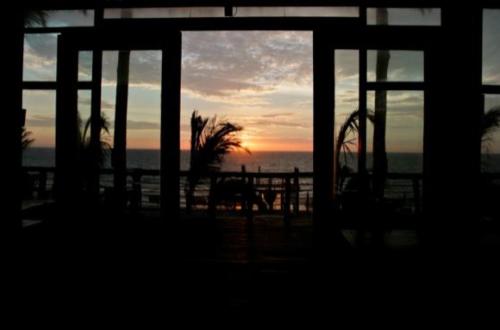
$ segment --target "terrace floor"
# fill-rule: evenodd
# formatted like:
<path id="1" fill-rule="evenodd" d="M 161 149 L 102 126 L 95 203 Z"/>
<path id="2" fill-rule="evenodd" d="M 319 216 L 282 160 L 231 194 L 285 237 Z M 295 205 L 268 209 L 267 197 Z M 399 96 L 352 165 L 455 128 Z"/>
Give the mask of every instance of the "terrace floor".
<path id="1" fill-rule="evenodd" d="M 415 230 L 405 229 L 386 231 L 382 248 L 374 248 L 373 236 L 367 235 L 362 246 L 356 238 L 356 232 L 351 229 L 342 231 L 346 244 L 339 248 L 332 231 L 322 233 L 325 243 L 319 249 L 314 245 L 311 217 L 294 217 L 286 227 L 282 216 L 256 216 L 252 223 L 239 216 L 227 215 L 211 220 L 202 215 L 183 216 L 180 222 L 166 225 L 160 220 L 156 211 L 147 214 L 111 219 L 92 219 L 76 225 L 62 224 L 54 224 L 49 221 L 26 220 L 23 241 L 23 275 L 29 288 L 38 290 L 37 283 L 50 283 L 51 287 L 65 292 L 69 287 L 76 294 L 101 296 L 103 292 L 113 292 L 112 301 L 137 303 L 136 297 L 142 301 L 151 293 L 158 298 L 170 297 L 179 308 L 225 311 L 304 311 L 309 308 L 315 309 L 323 299 L 328 301 L 322 308 L 334 303 L 358 301 L 359 297 L 376 289 L 378 297 L 390 293 L 399 299 L 417 294 L 414 279 L 434 284 L 446 279 L 444 274 L 459 276 L 450 257 L 424 253 L 418 248 L 418 237 Z M 494 255 L 486 262 L 479 265 L 488 267 L 498 256 Z"/>

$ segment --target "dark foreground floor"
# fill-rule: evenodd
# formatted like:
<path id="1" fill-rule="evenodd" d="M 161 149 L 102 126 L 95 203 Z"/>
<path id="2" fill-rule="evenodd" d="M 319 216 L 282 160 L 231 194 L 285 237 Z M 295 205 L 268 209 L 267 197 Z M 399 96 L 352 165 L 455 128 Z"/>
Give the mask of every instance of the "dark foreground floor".
<path id="1" fill-rule="evenodd" d="M 61 308 L 83 304 L 95 311 L 116 307 L 123 312 L 144 309 L 154 312 L 182 310 L 195 314 L 200 311 L 209 311 L 215 315 L 231 312 L 286 313 L 288 320 L 293 313 L 355 311 L 362 307 L 371 308 L 381 307 L 381 301 L 389 310 L 425 298 L 426 306 L 439 305 L 444 301 L 470 303 L 474 300 L 465 300 L 465 294 L 494 294 L 499 280 L 497 268 L 500 262 L 496 249 L 491 248 L 474 250 L 454 249 L 439 252 L 422 248 L 414 230 L 386 232 L 383 247 L 372 246 L 369 235 L 365 247 L 360 247 L 352 230 L 343 230 L 343 239 L 340 243 L 333 232 L 324 232 L 314 236 L 310 219 L 293 219 L 287 228 L 280 217 L 257 218 L 251 224 L 240 217 L 224 217 L 214 221 L 195 216 L 185 217 L 179 222 L 162 222 L 155 216 L 125 217 L 118 219 L 88 219 L 84 221 L 47 221 L 26 226 L 12 255 L 16 258 L 7 273 L 14 277 L 21 306 L 38 309 L 46 306 L 49 300 Z"/>

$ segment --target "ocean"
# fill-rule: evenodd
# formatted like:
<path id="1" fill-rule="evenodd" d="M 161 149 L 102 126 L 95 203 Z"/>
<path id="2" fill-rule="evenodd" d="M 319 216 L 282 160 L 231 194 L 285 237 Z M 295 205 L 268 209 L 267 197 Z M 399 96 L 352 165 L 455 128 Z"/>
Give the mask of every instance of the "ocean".
<path id="1" fill-rule="evenodd" d="M 296 167 L 302 172 L 313 172 L 313 156 L 312 152 L 254 152 L 249 154 L 237 152 L 227 155 L 222 165 L 222 171 L 240 171 L 243 164 L 248 172 L 256 172 L 260 169 L 261 172 L 293 172 Z M 411 153 L 389 153 L 388 155 L 390 172 L 406 173 L 418 173 L 422 171 L 422 163 L 423 159 L 421 154 Z M 128 168 L 133 169 L 137 168 L 144 169 L 159 169 L 160 165 L 160 150 L 145 150 L 135 149 L 127 151 L 127 164 Z M 23 166 L 30 166 L 53 167 L 55 164 L 55 150 L 52 148 L 29 148 L 24 152 L 23 159 Z M 189 170 L 189 151 L 181 151 L 181 170 Z M 349 166 L 356 168 L 356 162 L 354 157 L 348 157 Z M 368 154 L 368 164 L 371 165 L 371 154 Z M 110 167 L 109 159 L 105 167 Z"/>

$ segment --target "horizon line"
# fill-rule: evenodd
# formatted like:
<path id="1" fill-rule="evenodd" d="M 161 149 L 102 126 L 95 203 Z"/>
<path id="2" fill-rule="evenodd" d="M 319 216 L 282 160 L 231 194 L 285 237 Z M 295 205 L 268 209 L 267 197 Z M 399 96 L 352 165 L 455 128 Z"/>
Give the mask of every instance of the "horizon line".
<path id="1" fill-rule="evenodd" d="M 271 152 L 294 153 L 313 153 L 315 150 L 250 150 L 251 153 L 258 152 L 267 152 L 271 153 Z M 162 151 L 158 148 L 127 148 L 127 151 L 134 151 L 138 150 L 145 151 L 143 150 L 152 151 Z M 389 151 L 387 153 L 413 154 L 423 154 L 423 152 L 409 151 Z M 32 146 L 27 149 L 55 149 L 55 146 Z M 246 154 L 246 152 L 240 151 L 230 152 L 235 154 Z M 181 152 L 189 152 L 191 149 L 180 149 Z M 367 154 L 371 154 L 373 152 L 367 152 Z M 356 152 L 352 152 L 351 154 L 356 154 Z"/>

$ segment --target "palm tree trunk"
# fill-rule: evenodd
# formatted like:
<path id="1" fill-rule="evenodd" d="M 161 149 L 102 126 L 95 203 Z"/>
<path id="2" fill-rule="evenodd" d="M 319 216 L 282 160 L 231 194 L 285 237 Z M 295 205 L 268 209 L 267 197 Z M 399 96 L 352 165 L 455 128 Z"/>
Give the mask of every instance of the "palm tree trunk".
<path id="1" fill-rule="evenodd" d="M 126 203 L 125 197 L 126 193 L 126 142 L 128 95 L 129 76 L 130 54 L 130 50 L 121 50 L 118 55 L 117 78 L 116 100 L 114 136 L 114 142 L 112 158 L 112 165 L 114 169 L 114 187 L 116 195 L 116 200 L 119 206 L 125 207 Z M 131 17 L 131 11 L 123 9 L 122 12 L 122 18 Z"/>
<path id="2" fill-rule="evenodd" d="M 375 91 L 375 110 L 374 127 L 373 150 L 373 154 L 374 192 L 376 197 L 383 197 L 384 193 L 384 188 L 388 167 L 386 148 L 386 129 L 387 107 L 387 91 L 381 90 Z M 379 82 L 387 81 L 390 56 L 390 51 L 386 50 L 377 50 L 376 75 L 376 80 Z M 388 25 L 388 10 L 385 8 L 377 8 L 377 25 Z"/>

